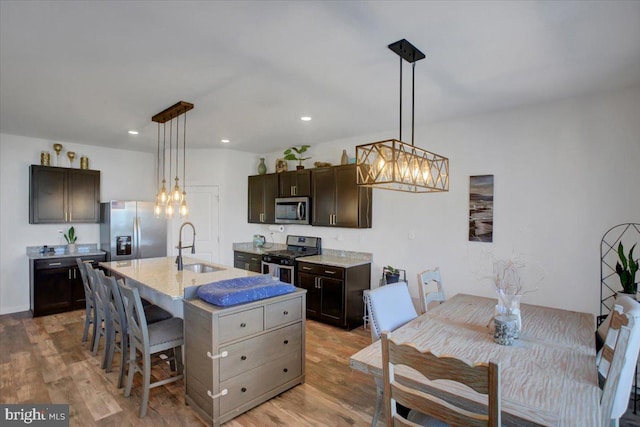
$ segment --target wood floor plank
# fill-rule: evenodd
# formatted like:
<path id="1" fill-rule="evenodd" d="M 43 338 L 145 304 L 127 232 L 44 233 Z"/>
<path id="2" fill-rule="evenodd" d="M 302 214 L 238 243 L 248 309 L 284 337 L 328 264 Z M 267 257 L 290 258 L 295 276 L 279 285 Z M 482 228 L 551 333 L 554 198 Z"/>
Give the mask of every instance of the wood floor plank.
<path id="1" fill-rule="evenodd" d="M 116 387 L 119 368 L 117 357 L 111 373 L 105 373 L 101 368 L 104 339 L 97 356 L 92 355 L 87 344 L 81 342 L 84 318 L 84 310 L 32 319 L 29 312 L 0 316 L 0 403 L 70 403 L 70 426 L 118 427 L 127 426 L 199 426 L 203 425 L 184 400 L 184 380 L 151 389 L 147 416 L 142 419 L 138 418 L 141 396 L 141 376 L 136 374 L 132 396 L 125 399 L 122 389 Z M 349 369 L 349 356 L 370 344 L 370 332 L 361 328 L 346 331 L 312 321 L 307 321 L 306 382 L 247 412 L 226 423 L 224 427 L 268 427 L 369 426 L 375 405 L 375 387 L 372 377 Z M 640 417 L 629 411 L 621 420 L 620 427 L 640 427 Z M 153 367 L 152 374 L 156 378 L 166 376 L 168 368 L 165 363 Z M 380 420 L 377 427 L 382 427 L 384 423 Z"/>

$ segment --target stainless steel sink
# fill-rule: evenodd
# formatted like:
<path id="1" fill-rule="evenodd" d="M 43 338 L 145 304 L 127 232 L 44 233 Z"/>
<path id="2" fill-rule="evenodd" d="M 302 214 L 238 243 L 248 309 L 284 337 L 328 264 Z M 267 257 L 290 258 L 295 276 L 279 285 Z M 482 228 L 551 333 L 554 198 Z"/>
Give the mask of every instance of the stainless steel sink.
<path id="1" fill-rule="evenodd" d="M 219 271 L 224 270 L 220 268 L 219 268 L 209 265 L 201 263 L 195 263 L 193 264 L 187 264 L 183 266 L 184 270 L 188 270 L 197 273 L 207 273 Z"/>

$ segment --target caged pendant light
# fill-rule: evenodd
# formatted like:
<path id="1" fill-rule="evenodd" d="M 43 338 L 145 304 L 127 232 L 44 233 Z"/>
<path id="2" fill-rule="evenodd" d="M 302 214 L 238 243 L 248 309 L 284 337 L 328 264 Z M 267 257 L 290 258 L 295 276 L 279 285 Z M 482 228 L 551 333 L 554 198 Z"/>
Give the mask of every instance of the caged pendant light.
<path id="1" fill-rule="evenodd" d="M 158 183 L 159 190 L 156 196 L 156 202 L 154 210 L 155 217 L 160 217 L 164 211 L 166 218 L 173 218 L 175 212 L 177 209 L 181 218 L 186 218 L 189 212 L 186 200 L 186 192 L 185 188 L 186 180 L 186 113 L 195 106 L 190 103 L 181 101 L 153 116 L 152 121 L 158 123 L 158 149 L 156 181 L 160 181 L 160 177 L 162 174 L 162 181 Z M 175 183 L 171 192 L 167 192 L 166 183 L 166 124 L 168 121 L 170 126 L 169 133 L 169 179 L 171 179 L 172 172 L 173 124 L 174 119 L 176 119 L 176 144 Z M 180 149 L 179 138 L 179 117 L 184 114 L 183 128 L 182 167 L 182 188 L 180 188 L 179 173 L 179 153 Z M 160 160 L 160 128 L 161 124 L 163 129 L 163 144 L 162 163 Z"/>
<path id="2" fill-rule="evenodd" d="M 403 39 L 387 46 L 400 57 L 400 125 L 399 138 L 364 144 L 356 146 L 357 172 L 357 184 L 363 186 L 415 193 L 442 192 L 448 191 L 449 187 L 448 175 L 449 159 L 439 155 L 414 146 L 414 116 L 415 94 L 415 62 L 426 57 L 423 53 L 406 40 Z M 403 59 L 412 64 L 412 92 L 411 145 L 402 141 L 402 69 Z"/>

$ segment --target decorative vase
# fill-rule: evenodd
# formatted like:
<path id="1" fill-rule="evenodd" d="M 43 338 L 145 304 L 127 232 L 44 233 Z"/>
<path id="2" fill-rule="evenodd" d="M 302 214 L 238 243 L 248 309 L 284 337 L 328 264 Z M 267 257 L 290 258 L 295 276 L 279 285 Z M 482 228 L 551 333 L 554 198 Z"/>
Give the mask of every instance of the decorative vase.
<path id="1" fill-rule="evenodd" d="M 42 151 L 41 154 L 41 165 L 44 166 L 50 166 L 50 153 L 47 151 Z"/>
<path id="2" fill-rule="evenodd" d="M 498 292 L 498 303 L 495 309 L 495 316 L 504 315 L 514 316 L 516 323 L 515 338 L 519 338 L 522 328 L 520 305 L 522 295 L 519 294 L 515 295 L 502 292 Z"/>
<path id="3" fill-rule="evenodd" d="M 346 150 L 347 149 L 343 149 L 341 160 L 341 165 L 345 165 L 348 164 L 349 161 L 348 156 Z"/>
<path id="4" fill-rule="evenodd" d="M 513 342 L 517 335 L 517 319 L 515 315 L 499 315 L 494 317 L 495 328 L 494 337 L 495 342 L 501 345 L 509 346 L 513 344 Z"/>
<path id="5" fill-rule="evenodd" d="M 266 174 L 267 170 L 267 168 L 265 164 L 265 158 L 260 158 L 260 162 L 258 166 L 258 174 L 262 175 Z"/>
<path id="6" fill-rule="evenodd" d="M 86 156 L 81 156 L 80 161 L 80 168 L 86 170 L 90 169 L 89 168 L 89 158 Z"/>

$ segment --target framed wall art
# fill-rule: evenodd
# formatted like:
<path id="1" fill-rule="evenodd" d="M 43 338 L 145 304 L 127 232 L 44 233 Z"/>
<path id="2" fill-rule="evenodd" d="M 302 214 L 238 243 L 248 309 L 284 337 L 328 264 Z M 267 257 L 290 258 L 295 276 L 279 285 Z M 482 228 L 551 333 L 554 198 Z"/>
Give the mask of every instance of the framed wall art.
<path id="1" fill-rule="evenodd" d="M 469 241 L 488 242 L 493 242 L 493 214 L 494 192 L 494 175 L 480 175 L 478 176 L 470 176 L 469 193 Z"/>

